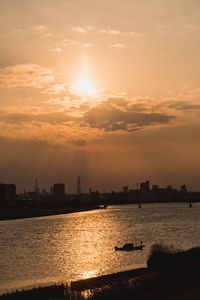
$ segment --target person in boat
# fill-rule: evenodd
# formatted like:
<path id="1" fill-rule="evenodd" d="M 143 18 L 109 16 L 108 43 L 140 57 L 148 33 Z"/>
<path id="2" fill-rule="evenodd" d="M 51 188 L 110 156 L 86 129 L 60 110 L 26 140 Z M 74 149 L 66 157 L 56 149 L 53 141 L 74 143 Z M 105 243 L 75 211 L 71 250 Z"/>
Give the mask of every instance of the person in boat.
<path id="1" fill-rule="evenodd" d="M 140 246 L 143 246 L 143 241 L 141 239 Z"/>

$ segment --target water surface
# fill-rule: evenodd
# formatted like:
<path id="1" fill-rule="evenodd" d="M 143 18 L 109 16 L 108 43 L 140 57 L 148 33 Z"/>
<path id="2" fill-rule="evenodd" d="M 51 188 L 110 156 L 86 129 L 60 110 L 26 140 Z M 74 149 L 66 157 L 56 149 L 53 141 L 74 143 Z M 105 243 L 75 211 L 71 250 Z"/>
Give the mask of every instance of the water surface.
<path id="1" fill-rule="evenodd" d="M 133 268 L 145 265 L 150 248 L 152 244 L 163 241 L 168 244 L 172 244 L 176 247 L 182 249 L 186 249 L 199 245 L 200 204 L 195 204 L 190 209 L 186 203 L 175 204 L 144 204 L 140 210 L 137 205 L 111 206 L 106 209 L 62 215 L 51 216 L 28 219 L 13 220 L 0 222 L 0 293 L 18 288 L 24 288 L 64 281 L 69 280 L 74 280 Z M 114 250 L 114 246 L 121 246 L 125 243 L 132 243 L 139 244 L 142 239 L 145 246 L 144 251 L 124 252 Z"/>

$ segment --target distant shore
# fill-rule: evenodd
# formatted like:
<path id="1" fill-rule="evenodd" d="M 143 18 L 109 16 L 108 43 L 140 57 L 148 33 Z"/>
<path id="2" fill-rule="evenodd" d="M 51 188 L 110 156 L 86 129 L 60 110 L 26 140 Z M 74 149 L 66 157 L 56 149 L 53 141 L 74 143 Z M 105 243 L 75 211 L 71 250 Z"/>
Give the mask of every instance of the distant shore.
<path id="1" fill-rule="evenodd" d="M 62 214 L 66 214 L 85 211 L 100 209 L 104 208 L 104 205 L 96 204 L 95 205 L 89 204 L 85 204 L 85 203 L 80 205 L 80 204 L 76 206 L 54 207 L 26 207 L 21 208 L 21 207 L 10 208 L 0 207 L 0 221 L 27 218 L 31 218 L 38 217 L 55 215 Z M 159 201 L 161 202 L 145 202 L 141 204 L 150 204 L 154 203 L 159 204 L 168 203 L 184 203 L 187 205 L 189 204 L 185 201 L 181 202 L 165 202 Z M 138 205 L 138 203 L 120 203 L 114 202 L 107 205 L 127 205 L 129 204 Z M 188 206 L 192 208 L 192 205 Z M 108 206 L 106 205 L 105 209 Z"/>
<path id="2" fill-rule="evenodd" d="M 44 208 L 29 208 L 31 207 L 25 208 L 14 208 L 0 209 L 0 221 L 27 218 L 31 218 L 38 217 L 55 215 L 62 214 L 66 214 L 78 212 L 87 211 L 98 209 L 100 209 L 100 205 L 81 205 L 83 206 L 71 207 L 66 207 L 62 208 L 58 207 Z"/>

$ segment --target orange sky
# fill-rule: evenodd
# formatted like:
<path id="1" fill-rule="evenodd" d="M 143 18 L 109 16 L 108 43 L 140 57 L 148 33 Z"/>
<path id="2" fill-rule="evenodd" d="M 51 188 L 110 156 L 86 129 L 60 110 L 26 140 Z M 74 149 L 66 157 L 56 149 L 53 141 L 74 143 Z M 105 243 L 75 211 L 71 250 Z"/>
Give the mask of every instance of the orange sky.
<path id="1" fill-rule="evenodd" d="M 82 185 L 85 192 L 90 186 L 101 191 L 120 190 L 124 184 L 134 189 L 139 181 L 146 180 L 165 186 L 170 184 L 176 187 L 184 183 L 194 190 L 200 190 L 200 164 L 199 160 L 200 146 L 200 21 L 200 2 L 196 0 L 123 0 L 57 0 L 43 0 L 39 1 L 31 0 L 0 0 L 0 167 L 0 181 L 16 183 L 19 191 L 25 187 L 32 189 L 36 175 L 41 187 L 49 188 L 51 184 L 60 181 L 66 183 L 66 192 L 75 192 L 77 175 L 81 176 Z"/>

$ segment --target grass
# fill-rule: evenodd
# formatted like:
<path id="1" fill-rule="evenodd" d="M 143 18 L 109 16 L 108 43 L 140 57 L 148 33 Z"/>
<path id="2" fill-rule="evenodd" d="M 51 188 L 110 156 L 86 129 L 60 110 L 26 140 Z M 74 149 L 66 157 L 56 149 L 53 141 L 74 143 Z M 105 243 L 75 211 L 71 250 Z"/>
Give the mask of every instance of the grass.
<path id="1" fill-rule="evenodd" d="M 161 300 L 176 299 L 187 300 L 200 299 L 200 248 L 193 248 L 187 251 L 180 251 L 176 250 L 171 246 L 160 244 L 156 244 L 152 246 L 147 263 L 149 268 L 129 271 L 78 281 L 71 284 L 71 286 L 62 284 L 58 286 L 54 285 L 49 287 L 33 289 L 29 291 L 22 291 L 0 296 L 0 300 L 15 299 L 60 300 L 82 300 L 80 299 L 96 300 L 100 299 L 104 300 L 108 300 L 112 299 L 117 300 Z"/>

